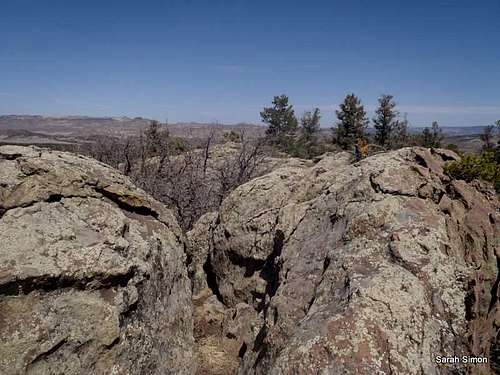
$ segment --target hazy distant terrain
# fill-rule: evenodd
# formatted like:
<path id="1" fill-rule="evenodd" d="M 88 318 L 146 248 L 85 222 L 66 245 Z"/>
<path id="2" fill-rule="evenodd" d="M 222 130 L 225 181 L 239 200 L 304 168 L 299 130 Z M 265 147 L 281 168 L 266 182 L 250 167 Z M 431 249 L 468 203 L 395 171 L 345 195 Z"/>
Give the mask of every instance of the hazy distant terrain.
<path id="1" fill-rule="evenodd" d="M 87 117 L 83 116 L 51 117 L 15 115 L 0 116 L 0 143 L 36 144 L 78 143 L 90 140 L 97 136 L 108 135 L 129 135 L 136 134 L 150 124 L 151 119 L 120 117 Z M 211 132 L 222 133 L 232 130 L 243 130 L 249 136 L 263 135 L 265 130 L 264 126 L 245 123 L 235 124 L 191 123 L 175 123 L 167 125 L 172 136 L 187 138 L 206 138 Z"/>
<path id="2" fill-rule="evenodd" d="M 68 145 L 91 141 L 96 137 L 114 135 L 127 135 L 136 134 L 150 123 L 151 119 L 120 117 L 91 117 L 83 116 L 47 117 L 32 115 L 9 115 L 0 117 L 0 144 L 13 144 Z M 171 135 L 186 138 L 206 138 L 212 131 L 221 136 L 224 132 L 233 130 L 244 131 L 248 137 L 263 135 L 266 128 L 262 125 L 246 123 L 234 124 L 222 124 L 187 122 L 169 124 L 168 127 Z M 471 152 L 479 150 L 482 144 L 478 136 L 483 132 L 484 126 L 472 126 L 468 127 L 443 127 L 445 138 L 442 143 L 444 147 L 450 143 L 458 145 L 461 150 Z M 331 137 L 330 127 L 324 127 L 321 131 L 322 137 Z M 411 132 L 420 132 L 424 128 L 414 127 Z"/>

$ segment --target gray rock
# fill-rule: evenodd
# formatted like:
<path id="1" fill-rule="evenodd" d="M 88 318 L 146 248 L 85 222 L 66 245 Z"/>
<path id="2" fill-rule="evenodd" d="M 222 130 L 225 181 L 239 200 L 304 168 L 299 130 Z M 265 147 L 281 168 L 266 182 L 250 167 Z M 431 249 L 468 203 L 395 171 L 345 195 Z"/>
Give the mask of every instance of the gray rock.
<path id="1" fill-rule="evenodd" d="M 0 151 L 0 374 L 190 374 L 195 371 L 193 349 L 193 328 L 190 283 L 187 275 L 183 236 L 172 214 L 117 172 L 89 158 L 35 148 L 1 146 Z"/>
<path id="2" fill-rule="evenodd" d="M 241 374 L 449 374 L 455 370 L 435 364 L 436 355 L 473 355 L 489 357 L 500 327 L 498 295 L 500 236 L 500 206 L 497 197 L 490 187 L 478 182 L 467 184 L 462 181 L 451 181 L 443 173 L 444 162 L 459 157 L 449 151 L 418 148 L 408 148 L 373 156 L 352 165 L 348 154 L 329 155 L 318 159 L 314 165 L 285 166 L 239 187 L 225 200 L 216 220 L 211 222 L 209 241 L 204 247 L 208 253 L 214 290 L 227 311 L 248 305 L 246 321 L 259 321 L 260 331 L 253 337 L 240 328 L 232 333 L 248 340 L 239 368 Z M 471 367 L 471 374 L 490 371 L 487 365 Z M 221 330 L 229 330 L 233 324 L 223 322 Z"/>
<path id="3" fill-rule="evenodd" d="M 210 250 L 211 237 L 212 229 L 215 225 L 218 215 L 213 211 L 202 216 L 195 224 L 192 230 L 187 233 L 187 252 L 189 257 L 188 268 L 190 278 L 192 282 L 193 294 L 198 294 L 204 289 L 208 287 L 206 277 L 206 270 L 203 268 L 207 266 L 207 262 Z"/>

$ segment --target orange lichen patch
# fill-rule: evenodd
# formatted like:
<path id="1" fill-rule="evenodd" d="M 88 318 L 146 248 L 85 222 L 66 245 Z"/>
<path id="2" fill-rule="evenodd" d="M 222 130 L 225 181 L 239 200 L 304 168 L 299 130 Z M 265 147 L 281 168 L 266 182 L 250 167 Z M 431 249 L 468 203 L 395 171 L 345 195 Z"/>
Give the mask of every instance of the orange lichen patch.
<path id="1" fill-rule="evenodd" d="M 357 362 L 361 363 L 366 362 L 371 362 L 372 360 L 372 355 L 369 343 L 367 340 L 364 340 L 359 343 L 355 352 L 353 352 L 352 358 Z"/>
<path id="2" fill-rule="evenodd" d="M 349 345 L 350 341 L 350 335 L 354 332 L 355 328 L 355 324 L 353 316 L 346 316 L 346 317 L 330 321 L 327 325 L 327 329 L 328 333 L 327 337 L 329 341 L 335 342 L 335 345 L 340 347 Z"/>
<path id="3" fill-rule="evenodd" d="M 375 322 L 370 319 L 359 316 L 352 315 L 339 319 L 328 322 L 328 334 L 327 339 L 334 355 L 337 361 L 341 363 L 343 367 L 351 369 L 357 373 L 366 373 L 375 369 L 388 373 L 401 367 L 401 364 L 397 363 L 395 359 L 391 359 L 389 338 L 383 329 Z"/>
<path id="4" fill-rule="evenodd" d="M 310 361 L 314 363 L 315 368 L 320 369 L 326 367 L 330 362 L 331 355 L 324 345 L 317 343 L 312 346 L 309 354 L 310 360 Z"/>
<path id="5" fill-rule="evenodd" d="M 376 215 L 370 214 L 359 215 L 352 220 L 349 226 L 349 235 L 353 237 L 364 235 L 368 239 L 373 239 L 377 238 L 380 234 L 380 228 L 383 227 L 386 222 L 387 216 L 387 212 L 382 212 Z"/>

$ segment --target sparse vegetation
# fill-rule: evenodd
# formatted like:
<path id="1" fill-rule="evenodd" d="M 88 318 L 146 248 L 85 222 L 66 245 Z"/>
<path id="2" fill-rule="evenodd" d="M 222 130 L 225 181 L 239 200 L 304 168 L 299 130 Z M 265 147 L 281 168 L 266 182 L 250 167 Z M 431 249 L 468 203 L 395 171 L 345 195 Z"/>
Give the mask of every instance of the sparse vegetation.
<path id="1" fill-rule="evenodd" d="M 112 166 L 131 178 L 138 185 L 175 212 L 181 226 L 185 230 L 189 230 L 199 217 L 208 212 L 217 210 L 225 197 L 238 186 L 257 176 L 264 159 L 264 145 L 261 139 L 248 140 L 243 133 L 237 134 L 240 141 L 240 147 L 226 154 L 218 161 L 211 160 L 216 140 L 213 133 L 204 140 L 200 146 L 193 145 L 170 136 L 165 125 L 153 121 L 148 128 L 137 136 L 103 138 L 84 151 L 98 160 Z"/>
<path id="2" fill-rule="evenodd" d="M 445 172 L 452 178 L 464 180 L 469 182 L 475 179 L 481 179 L 492 182 L 497 192 L 500 192 L 500 139 L 495 148 L 493 141 L 495 126 L 492 125 L 485 128 L 484 132 L 481 138 L 484 142 L 483 151 L 480 155 L 469 154 L 464 156 L 460 161 L 449 163 L 445 168 Z M 500 132 L 500 120 L 495 122 L 499 134 Z"/>
<path id="3" fill-rule="evenodd" d="M 260 114 L 263 122 L 268 125 L 266 132 L 266 139 L 267 143 L 275 148 L 279 151 L 284 152 L 294 157 L 307 158 L 312 158 L 326 151 L 327 147 L 321 143 L 319 138 L 321 114 L 318 108 L 304 113 L 300 120 L 300 128 L 298 125 L 298 120 L 295 115 L 293 107 L 289 102 L 289 98 L 286 95 L 274 96 L 272 107 L 265 107 Z"/>
<path id="4" fill-rule="evenodd" d="M 345 98 L 339 109 L 335 112 L 338 120 L 335 128 L 331 128 L 334 130 L 334 139 L 337 144 L 344 149 L 350 149 L 357 139 L 365 137 L 365 132 L 369 121 L 366 117 L 366 113 L 362 104 L 359 98 L 353 94 L 349 94 Z"/>
<path id="5" fill-rule="evenodd" d="M 397 123 L 397 119 L 398 113 L 395 109 L 396 104 L 393 99 L 393 95 L 383 95 L 378 99 L 379 105 L 375 112 L 377 116 L 372 120 L 374 125 L 375 130 L 375 134 L 374 138 L 376 143 L 383 147 L 388 146 L 392 138 L 393 132 L 395 130 Z"/>
<path id="6" fill-rule="evenodd" d="M 239 133 L 233 130 L 226 132 L 223 135 L 223 141 L 226 142 L 241 142 L 241 137 Z"/>
<path id="7" fill-rule="evenodd" d="M 445 172 L 451 177 L 469 182 L 475 179 L 481 179 L 492 182 L 499 193 L 500 191 L 500 164 L 495 156 L 495 153 L 491 151 L 487 151 L 479 155 L 475 155 L 469 154 L 464 156 L 460 161 L 449 163 L 445 168 Z"/>
<path id="8" fill-rule="evenodd" d="M 300 121 L 301 124 L 300 129 L 300 135 L 296 140 L 292 151 L 292 155 L 295 156 L 308 159 L 317 156 L 325 151 L 324 143 L 323 145 L 319 139 L 320 125 L 320 121 L 321 117 L 319 108 L 315 108 L 312 112 L 310 111 L 305 112 Z"/>
<path id="9" fill-rule="evenodd" d="M 392 130 L 391 135 L 389 139 L 389 147 L 392 149 L 397 149 L 411 145 L 414 143 L 414 138 L 409 133 L 409 125 L 408 121 L 405 116 L 402 120 L 398 120 L 396 121 Z"/>
<path id="10" fill-rule="evenodd" d="M 480 138 L 483 142 L 483 151 L 490 151 L 494 148 L 493 137 L 494 137 L 495 125 L 489 125 L 484 128 L 483 135 L 482 133 Z"/>
<path id="11" fill-rule="evenodd" d="M 438 122 L 434 121 L 432 124 L 431 128 L 426 127 L 423 131 L 417 138 L 417 144 L 424 147 L 437 148 L 441 147 L 441 141 L 443 140 L 443 136 L 442 131 L 439 126 Z"/>
<path id="12" fill-rule="evenodd" d="M 273 106 L 271 107 L 265 107 L 260 114 L 263 122 L 268 125 L 266 132 L 266 136 L 270 143 L 286 151 L 292 145 L 296 131 L 298 127 L 298 122 L 293 107 L 289 102 L 288 96 L 284 95 L 275 96 L 272 102 Z"/>
<path id="13" fill-rule="evenodd" d="M 312 143 L 316 142 L 316 136 L 320 129 L 320 121 L 321 117 L 319 108 L 315 108 L 313 112 L 305 112 L 301 119 L 301 126 L 302 136 L 303 140 L 307 143 Z"/>

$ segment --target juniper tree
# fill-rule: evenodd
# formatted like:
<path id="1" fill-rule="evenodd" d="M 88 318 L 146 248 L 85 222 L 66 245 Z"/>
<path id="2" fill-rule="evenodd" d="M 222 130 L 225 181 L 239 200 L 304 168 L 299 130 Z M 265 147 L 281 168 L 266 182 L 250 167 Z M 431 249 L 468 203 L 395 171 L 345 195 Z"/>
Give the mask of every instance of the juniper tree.
<path id="1" fill-rule="evenodd" d="M 260 113 L 263 122 L 267 124 L 266 136 L 271 142 L 285 147 L 290 143 L 290 139 L 298 128 L 298 122 L 294 112 L 293 106 L 289 104 L 289 99 L 286 95 L 274 96 L 272 103 L 273 107 L 265 107 Z"/>
<path id="2" fill-rule="evenodd" d="M 360 99 L 353 94 L 348 94 L 340 105 L 336 113 L 338 120 L 336 127 L 331 129 L 335 131 L 335 137 L 336 141 L 342 148 L 347 149 L 359 138 L 363 138 L 364 136 L 368 121 L 366 117 L 366 113 Z"/>
<path id="3" fill-rule="evenodd" d="M 396 119 L 399 113 L 394 109 L 396 104 L 393 100 L 393 95 L 382 95 L 378 100 L 379 106 L 375 112 L 376 114 L 375 118 L 373 118 L 374 127 L 376 131 L 375 134 L 375 142 L 382 146 L 387 146 L 391 138 L 392 133 L 397 123 Z"/>

